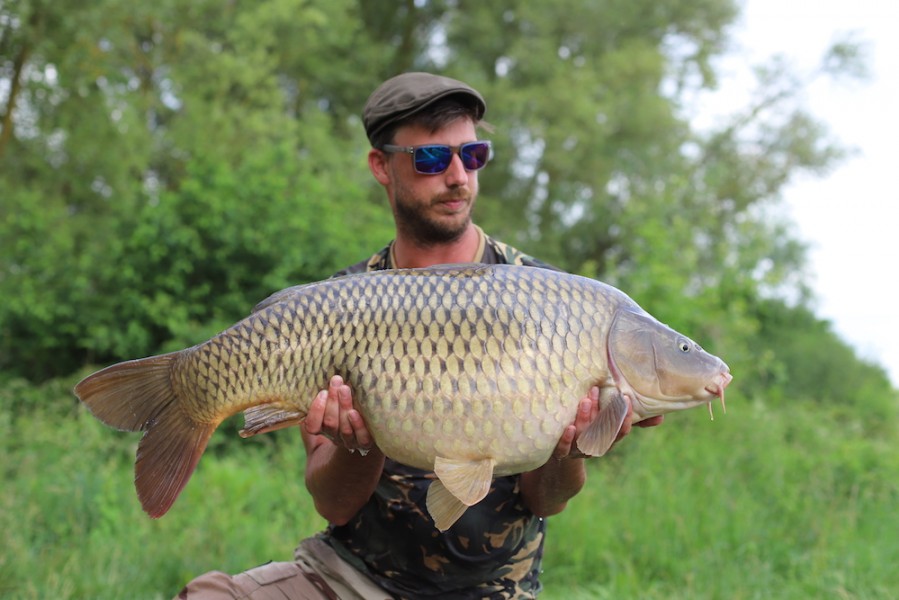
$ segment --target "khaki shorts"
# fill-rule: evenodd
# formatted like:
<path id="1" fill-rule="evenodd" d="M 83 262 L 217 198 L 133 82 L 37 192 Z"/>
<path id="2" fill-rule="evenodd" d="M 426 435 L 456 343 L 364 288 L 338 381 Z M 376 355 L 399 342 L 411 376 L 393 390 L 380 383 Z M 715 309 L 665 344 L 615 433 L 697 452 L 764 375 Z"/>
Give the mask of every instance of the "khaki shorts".
<path id="1" fill-rule="evenodd" d="M 330 546 L 315 537 L 303 540 L 296 550 L 294 562 L 271 562 L 233 576 L 217 571 L 208 572 L 194 579 L 176 596 L 176 600 L 387 600 L 392 597 L 372 581 L 338 556 Z"/>

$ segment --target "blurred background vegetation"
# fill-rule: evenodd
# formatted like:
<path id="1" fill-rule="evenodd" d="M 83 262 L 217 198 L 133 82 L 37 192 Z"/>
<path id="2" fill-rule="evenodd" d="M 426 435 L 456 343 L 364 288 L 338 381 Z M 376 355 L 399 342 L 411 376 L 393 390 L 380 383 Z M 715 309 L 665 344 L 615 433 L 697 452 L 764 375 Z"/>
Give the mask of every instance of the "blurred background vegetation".
<path id="1" fill-rule="evenodd" d="M 144 582 L 135 597 L 163 597 L 204 569 L 242 570 L 277 555 L 285 560 L 298 537 L 319 527 L 302 489 L 299 438 L 290 431 L 250 443 L 220 434 L 197 474 L 220 482 L 190 488 L 261 498 L 231 506 L 233 518 L 212 519 L 229 500 L 190 509 L 172 525 L 143 522 L 127 480 L 134 438 L 97 428 L 68 392 L 75 380 L 100 365 L 197 344 L 247 314 L 255 303 L 280 288 L 323 278 L 382 247 L 393 235 L 387 202 L 366 169 L 367 144 L 359 116 L 366 97 L 384 78 L 405 70 L 431 70 L 466 80 L 485 95 L 497 158 L 482 175 L 476 219 L 488 232 L 540 258 L 621 287 L 662 321 L 690 334 L 729 363 L 735 376 L 726 426 L 674 416 L 665 427 L 636 435 L 599 468 L 601 507 L 615 527 L 578 551 L 585 516 L 598 509 L 581 499 L 553 523 L 581 523 L 547 549 L 548 578 L 569 597 L 581 588 L 586 597 L 723 597 L 801 597 L 810 590 L 840 597 L 884 597 L 896 577 L 880 567 L 899 556 L 876 535 L 885 527 L 896 533 L 897 467 L 887 450 L 897 442 L 897 396 L 883 368 L 859 356 L 816 312 L 806 273 L 806 248 L 780 209 L 782 188 L 794 177 L 836 168 L 847 151 L 798 101 L 804 80 L 782 63 L 759 65 L 752 100 L 708 130 L 691 124 L 692 101 L 716 86 L 715 58 L 724 53 L 740 6 L 735 0 L 522 0 L 490 3 L 461 0 L 228 0 L 90 1 L 0 0 L 0 424 L 4 477 L 0 594 L 16 597 L 118 597 L 128 582 Z M 741 510 L 752 517 L 743 527 L 720 531 L 685 525 L 683 511 L 625 516 L 616 509 L 646 502 L 650 480 L 688 505 L 703 481 L 681 488 L 672 477 L 687 459 L 727 489 L 696 509 L 705 514 Z M 853 81 L 865 73 L 859 47 L 837 42 L 822 58 L 819 76 Z M 787 486 L 793 520 L 772 513 L 771 486 Z M 684 546 L 661 544 L 656 562 L 636 559 L 668 531 Z M 728 553 L 747 562 L 743 578 L 721 563 Z M 707 559 L 702 569 L 686 558 L 699 545 Z M 128 538 L 124 558 L 113 558 L 113 541 Z M 797 479 L 813 473 L 817 483 L 797 487 Z M 671 526 L 631 529 L 639 520 Z M 819 516 L 838 529 L 814 527 Z M 756 536 L 767 518 L 771 535 Z"/>

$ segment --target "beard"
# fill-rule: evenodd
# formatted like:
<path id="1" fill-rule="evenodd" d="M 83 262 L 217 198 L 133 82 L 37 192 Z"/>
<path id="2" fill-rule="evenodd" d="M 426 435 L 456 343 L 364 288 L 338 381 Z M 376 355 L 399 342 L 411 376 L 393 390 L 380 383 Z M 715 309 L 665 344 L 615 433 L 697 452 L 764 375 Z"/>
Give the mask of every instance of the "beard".
<path id="1" fill-rule="evenodd" d="M 412 196 L 406 189 L 397 187 L 394 196 L 394 213 L 398 229 L 421 246 L 430 246 L 448 243 L 458 240 L 466 230 L 471 222 L 471 209 L 474 203 L 474 197 L 467 193 L 449 193 L 423 201 Z M 463 200 L 466 204 L 464 210 L 452 215 L 438 214 L 435 210 L 441 203 L 450 200 Z"/>

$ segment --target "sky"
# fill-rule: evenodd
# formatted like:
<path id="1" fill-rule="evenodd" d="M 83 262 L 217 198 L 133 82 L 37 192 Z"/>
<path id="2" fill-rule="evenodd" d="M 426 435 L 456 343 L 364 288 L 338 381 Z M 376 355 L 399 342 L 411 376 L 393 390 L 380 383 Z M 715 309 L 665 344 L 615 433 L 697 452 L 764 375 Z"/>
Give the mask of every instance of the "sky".
<path id="1" fill-rule="evenodd" d="M 849 33 L 865 45 L 870 77 L 866 82 L 841 83 L 820 80 L 804 89 L 803 105 L 830 128 L 831 135 L 855 152 L 825 176 L 800 175 L 782 192 L 799 237 L 809 246 L 811 284 L 816 296 L 816 315 L 832 322 L 835 331 L 864 357 L 885 367 L 894 385 L 899 389 L 899 184 L 899 33 L 899 4 L 892 0 L 743 0 L 743 14 L 731 32 L 734 42 L 728 56 L 718 63 L 721 85 L 708 102 L 711 109 L 733 107 L 745 94 L 752 80 L 750 68 L 781 54 L 800 72 L 812 71 L 837 35 Z"/>

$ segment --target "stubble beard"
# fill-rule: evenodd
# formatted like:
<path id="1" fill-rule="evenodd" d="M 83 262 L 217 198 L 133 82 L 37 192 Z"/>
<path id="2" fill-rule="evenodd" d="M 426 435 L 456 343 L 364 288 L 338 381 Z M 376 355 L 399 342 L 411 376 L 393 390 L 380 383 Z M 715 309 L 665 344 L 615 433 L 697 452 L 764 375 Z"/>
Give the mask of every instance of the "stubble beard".
<path id="1" fill-rule="evenodd" d="M 450 243 L 459 239 L 467 229 L 471 222 L 471 210 L 475 199 L 466 193 L 448 194 L 430 199 L 427 203 L 420 202 L 410 195 L 407 190 L 396 188 L 394 202 L 394 212 L 398 229 L 420 246 L 430 246 Z M 441 201 L 459 199 L 467 201 L 464 218 L 458 220 L 449 218 L 439 219 L 433 218 L 427 213 Z"/>

